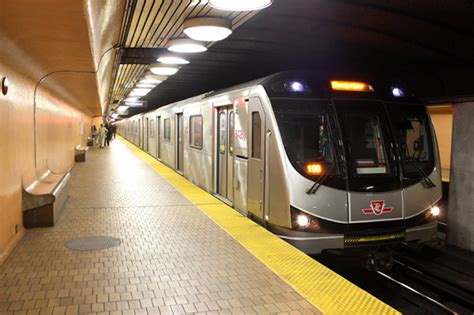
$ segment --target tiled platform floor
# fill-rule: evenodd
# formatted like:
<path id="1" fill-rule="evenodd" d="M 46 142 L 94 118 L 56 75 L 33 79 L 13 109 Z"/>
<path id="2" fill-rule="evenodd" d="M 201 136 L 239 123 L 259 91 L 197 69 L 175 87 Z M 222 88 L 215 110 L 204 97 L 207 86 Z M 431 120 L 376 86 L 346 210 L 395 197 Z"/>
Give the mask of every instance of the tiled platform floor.
<path id="1" fill-rule="evenodd" d="M 212 313 L 255 313 L 260 314 L 273 313 L 310 314 L 319 312 L 308 303 L 209 219 L 141 160 L 118 139 L 107 150 L 91 149 L 85 163 L 78 163 L 73 170 L 70 195 L 65 209 L 56 227 L 30 230 L 0 270 L 0 314 L 109 314 Z M 79 237 L 97 235 L 117 237 L 122 241 L 120 246 L 104 250 L 85 252 L 72 251 L 63 247 L 66 241 Z"/>

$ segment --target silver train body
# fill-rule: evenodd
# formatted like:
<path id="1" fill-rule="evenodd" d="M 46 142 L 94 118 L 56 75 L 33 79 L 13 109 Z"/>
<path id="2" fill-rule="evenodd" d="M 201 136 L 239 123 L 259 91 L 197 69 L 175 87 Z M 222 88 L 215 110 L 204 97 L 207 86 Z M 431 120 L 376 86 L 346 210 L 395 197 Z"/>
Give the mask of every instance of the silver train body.
<path id="1" fill-rule="evenodd" d="M 347 82 L 332 89 L 332 82 L 300 72 L 285 72 L 223 90 L 211 92 L 165 106 L 158 109 L 123 120 L 118 123 L 118 130 L 121 135 L 182 175 L 192 182 L 258 222 L 277 235 L 307 253 L 315 254 L 327 249 L 340 249 L 364 246 L 375 246 L 400 242 L 423 242 L 435 238 L 437 223 L 432 211 L 441 198 L 441 183 L 439 155 L 432 125 L 424 105 L 401 88 L 385 83 L 358 91 L 359 86 Z"/>

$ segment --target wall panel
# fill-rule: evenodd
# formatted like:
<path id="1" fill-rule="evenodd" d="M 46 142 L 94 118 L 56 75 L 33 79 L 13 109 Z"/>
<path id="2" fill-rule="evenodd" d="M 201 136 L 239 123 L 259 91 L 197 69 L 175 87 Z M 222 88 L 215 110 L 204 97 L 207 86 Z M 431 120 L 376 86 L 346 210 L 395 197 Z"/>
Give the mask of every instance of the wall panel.
<path id="1" fill-rule="evenodd" d="M 452 141 L 453 119 L 453 109 L 452 105 L 446 105 L 444 106 L 437 106 L 429 107 L 429 111 L 435 130 L 440 152 L 441 158 L 442 177 L 446 180 L 449 179 L 449 175 L 451 166 L 451 147 Z"/>
<path id="2" fill-rule="evenodd" d="M 37 177 L 49 167 L 53 172 L 63 172 L 74 164 L 74 147 L 79 144 L 85 144 L 90 130 L 91 117 L 81 112 L 71 105 L 46 90 L 40 90 L 37 99 L 37 123 L 36 128 L 37 150 L 36 154 L 37 168 L 35 166 L 33 107 L 33 94 L 35 82 L 4 63 L 0 62 L 0 76 L 7 76 L 10 82 L 9 93 L 5 96 L 0 93 L 0 239 L 0 263 L 5 259 L 23 233 L 22 223 L 23 224 L 21 196 L 22 185 L 26 186 L 32 183 Z M 22 228 L 16 233 L 16 224 Z M 84 131 L 81 135 L 81 123 Z"/>

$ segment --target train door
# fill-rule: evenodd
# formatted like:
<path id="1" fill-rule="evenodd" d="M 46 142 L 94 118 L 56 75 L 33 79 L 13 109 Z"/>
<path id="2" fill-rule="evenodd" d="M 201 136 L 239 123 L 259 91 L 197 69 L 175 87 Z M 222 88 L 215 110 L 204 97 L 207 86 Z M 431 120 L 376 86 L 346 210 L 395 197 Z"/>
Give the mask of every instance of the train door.
<path id="1" fill-rule="evenodd" d="M 142 147 L 142 126 L 141 119 L 139 119 L 138 122 L 138 145 L 141 149 Z"/>
<path id="2" fill-rule="evenodd" d="M 249 122 L 250 140 L 248 164 L 248 211 L 256 217 L 264 221 L 264 198 L 265 158 L 264 156 L 265 152 L 265 115 L 262 107 L 258 99 L 254 98 L 249 100 Z"/>
<path id="3" fill-rule="evenodd" d="M 161 157 L 160 158 L 161 149 L 160 147 L 161 143 L 161 128 L 160 130 L 161 124 L 161 118 L 162 117 L 158 116 L 156 118 L 156 137 L 157 141 L 156 146 L 156 156 L 159 160 Z"/>
<path id="4" fill-rule="evenodd" d="M 234 174 L 234 138 L 235 140 L 234 131 L 234 112 L 232 106 L 228 111 L 228 143 L 227 166 L 227 198 L 231 201 L 233 201 L 233 197 L 234 191 L 233 186 Z"/>
<path id="5" fill-rule="evenodd" d="M 183 171 L 183 167 L 184 161 L 183 162 L 184 154 L 184 149 L 183 122 L 183 115 L 184 114 L 181 113 L 177 114 L 177 170 L 182 172 Z"/>
<path id="6" fill-rule="evenodd" d="M 222 107 L 218 109 L 218 137 L 217 146 L 217 193 L 230 201 L 233 201 L 233 168 L 234 162 L 233 158 L 234 150 L 234 113 L 232 107 Z"/>
<path id="7" fill-rule="evenodd" d="M 145 138 L 147 134 L 146 131 L 145 121 L 143 118 L 141 126 L 141 145 L 143 150 L 146 150 L 145 145 Z"/>
<path id="8" fill-rule="evenodd" d="M 149 150 L 149 141 L 150 133 L 149 118 L 145 118 L 145 129 L 144 138 L 145 136 L 144 143 L 144 150 L 148 152 Z"/>

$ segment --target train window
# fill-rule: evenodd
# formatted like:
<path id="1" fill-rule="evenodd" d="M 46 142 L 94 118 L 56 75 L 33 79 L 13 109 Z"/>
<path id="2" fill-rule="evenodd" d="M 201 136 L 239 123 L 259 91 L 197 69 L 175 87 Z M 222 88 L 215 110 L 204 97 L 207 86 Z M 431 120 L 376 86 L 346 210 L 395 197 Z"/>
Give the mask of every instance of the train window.
<path id="1" fill-rule="evenodd" d="M 190 146 L 197 149 L 202 149 L 203 131 L 203 119 L 202 115 L 195 115 L 190 117 L 189 126 L 190 124 Z"/>
<path id="2" fill-rule="evenodd" d="M 252 116 L 252 158 L 262 159 L 261 158 L 261 145 L 262 147 L 261 140 L 261 122 L 260 113 L 258 112 L 253 112 L 251 118 Z"/>
<path id="3" fill-rule="evenodd" d="M 398 164 L 395 161 L 395 145 L 392 131 L 390 125 L 388 112 L 382 102 L 367 100 L 352 101 L 352 100 L 339 101 L 335 100 L 334 103 L 337 113 L 343 141 L 345 148 L 345 153 L 349 170 L 348 175 L 348 187 L 350 191 L 368 192 L 366 191 L 377 192 L 388 191 L 398 189 L 401 187 Z"/>
<path id="4" fill-rule="evenodd" d="M 292 99 L 272 99 L 272 103 L 282 138 L 285 149 L 291 162 L 300 172 L 306 175 L 306 170 L 308 163 L 316 163 L 320 164 L 326 175 L 333 175 L 337 173 L 337 169 L 334 165 L 334 160 L 333 147 L 329 131 L 328 110 L 328 106 L 327 102 L 307 101 Z"/>
<path id="5" fill-rule="evenodd" d="M 232 155 L 234 151 L 234 112 L 232 111 L 230 111 L 229 116 L 229 153 Z"/>
<path id="6" fill-rule="evenodd" d="M 149 130 L 150 138 L 154 138 L 155 130 L 154 118 L 153 120 L 152 118 L 149 122 Z"/>
<path id="7" fill-rule="evenodd" d="M 345 137 L 351 154 L 352 164 L 357 175 L 384 174 L 388 174 L 390 171 L 386 146 L 387 142 L 386 135 L 382 129 L 382 125 L 388 123 L 384 120 L 382 124 L 383 112 L 383 105 L 369 109 L 361 104 L 361 107 L 354 104 L 354 106 L 338 106 L 341 112 L 342 124 L 345 130 Z"/>
<path id="8" fill-rule="evenodd" d="M 404 177 L 409 178 L 419 178 L 421 173 L 428 175 L 434 169 L 434 153 L 431 132 L 427 113 L 423 105 L 411 104 L 389 104 L 389 108 L 393 126 L 398 143 L 400 154 L 402 161 L 402 168 Z"/>
<path id="9" fill-rule="evenodd" d="M 164 139 L 167 141 L 171 141 L 170 118 L 166 118 L 168 119 L 164 119 L 163 123 L 164 125 Z"/>
<path id="10" fill-rule="evenodd" d="M 226 149 L 226 119 L 225 112 L 220 112 L 219 117 L 219 152 L 222 154 L 224 154 Z"/>
<path id="11" fill-rule="evenodd" d="M 387 156 L 384 144 L 384 137 L 382 133 L 380 118 L 375 115 L 367 115 L 363 121 L 359 121 L 358 127 L 356 126 L 352 129 L 350 138 L 352 143 L 358 143 L 357 145 L 353 145 L 352 148 L 353 157 L 355 160 L 357 174 L 384 174 L 388 172 L 387 165 Z M 354 132 L 357 130 L 361 132 Z"/>

